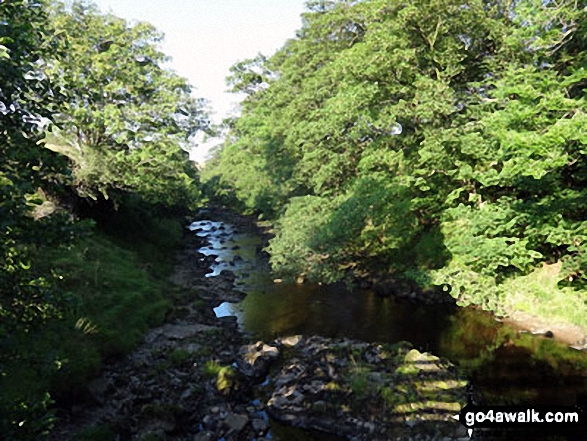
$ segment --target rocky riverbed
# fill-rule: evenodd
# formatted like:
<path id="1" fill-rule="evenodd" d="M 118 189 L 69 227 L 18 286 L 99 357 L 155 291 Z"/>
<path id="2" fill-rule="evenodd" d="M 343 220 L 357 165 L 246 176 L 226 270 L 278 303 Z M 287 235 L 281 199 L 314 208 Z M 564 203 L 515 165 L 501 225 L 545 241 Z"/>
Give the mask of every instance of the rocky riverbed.
<path id="1" fill-rule="evenodd" d="M 59 411 L 59 421 L 51 435 L 51 440 L 186 440 L 195 441 L 218 440 L 259 440 L 275 438 L 270 430 L 273 421 L 309 430 L 307 439 L 321 439 L 320 433 L 330 433 L 343 439 L 362 440 L 439 440 L 468 439 L 463 428 L 451 418 L 466 401 L 465 383 L 451 364 L 430 354 L 420 352 L 403 343 L 394 345 L 369 343 L 348 339 L 330 339 L 317 336 L 291 336 L 265 342 L 250 341 L 238 329 L 233 317 L 216 318 L 213 308 L 224 302 L 237 302 L 246 295 L 235 289 L 233 272 L 224 270 L 214 277 L 206 277 L 215 256 L 198 253 L 205 240 L 193 234 L 186 239 L 186 247 L 178 256 L 172 281 L 181 288 L 181 295 L 177 295 L 175 308 L 165 324 L 149 331 L 140 347 L 122 359 L 104 368 L 101 374 L 88 385 L 89 401 Z M 235 230 L 253 230 L 257 227 L 250 219 L 233 216 L 229 221 Z M 204 216 L 226 219 L 227 213 L 207 212 Z"/>

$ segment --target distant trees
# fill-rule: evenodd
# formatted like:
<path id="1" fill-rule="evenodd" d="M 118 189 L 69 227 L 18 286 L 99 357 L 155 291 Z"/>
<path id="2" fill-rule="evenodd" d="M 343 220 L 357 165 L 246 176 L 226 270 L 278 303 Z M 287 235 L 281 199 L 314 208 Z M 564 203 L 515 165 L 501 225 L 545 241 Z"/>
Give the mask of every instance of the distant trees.
<path id="1" fill-rule="evenodd" d="M 585 168 L 587 72 L 585 68 L 586 14 L 583 3 L 533 1 L 499 2 L 446 0 L 438 2 L 424 0 L 409 4 L 388 0 L 313 2 L 298 36 L 269 59 L 251 61 L 249 76 L 238 65 L 237 90 L 252 90 L 262 72 L 265 86 L 257 89 L 245 100 L 243 114 L 233 125 L 228 140 L 204 174 L 217 182 L 217 192 L 234 195 L 248 207 L 274 218 L 278 235 L 269 245 L 275 270 L 322 281 L 390 274 L 425 286 L 442 286 L 464 303 L 473 302 L 495 309 L 517 304 L 511 291 L 520 293 L 519 284 L 539 284 L 541 266 L 561 262 L 560 271 L 550 274 L 554 283 L 540 293 L 545 299 L 562 298 L 583 312 L 587 236 Z"/>

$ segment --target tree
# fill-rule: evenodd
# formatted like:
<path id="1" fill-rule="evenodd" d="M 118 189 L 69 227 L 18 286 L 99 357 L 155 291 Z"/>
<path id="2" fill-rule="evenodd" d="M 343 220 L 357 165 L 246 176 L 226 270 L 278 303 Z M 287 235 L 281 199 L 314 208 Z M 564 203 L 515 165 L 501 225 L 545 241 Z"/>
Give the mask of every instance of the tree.
<path id="1" fill-rule="evenodd" d="M 580 290 L 585 288 L 585 275 L 587 224 L 583 208 L 587 198 L 585 182 L 586 106 L 584 87 L 587 82 L 583 56 L 579 47 L 585 47 L 584 10 L 573 3 L 545 4 L 528 1 L 518 3 L 505 47 L 499 58 L 491 62 L 491 75 L 478 85 L 479 98 L 470 105 L 457 127 L 445 133 L 436 150 L 446 150 L 448 143 L 460 153 L 455 176 L 461 185 L 455 188 L 444 212 L 443 227 L 447 247 L 454 257 L 449 265 L 438 273 L 437 283 L 449 283 L 462 302 L 473 301 L 495 308 L 495 302 L 513 304 L 518 282 L 523 280 L 526 286 L 550 286 L 550 290 L 539 289 L 546 301 L 563 297 L 568 308 L 580 311 L 586 307 L 580 300 L 580 292 L 570 293 L 562 287 L 568 285 Z M 548 281 L 536 282 L 544 277 L 543 264 L 559 270 L 550 272 Z"/>
<path id="2" fill-rule="evenodd" d="M 350 2 L 318 3 L 304 18 L 304 26 L 293 40 L 265 63 L 264 69 L 274 73 L 268 87 L 245 100 L 243 115 L 237 123 L 216 167 L 226 184 L 231 184 L 250 207 L 280 213 L 287 202 L 298 196 L 303 197 L 295 206 L 314 200 L 305 195 L 320 197 L 330 209 L 322 212 L 321 228 L 308 227 L 316 262 L 325 262 L 317 256 L 327 256 L 332 275 L 361 274 L 377 260 L 384 271 L 401 266 L 422 236 L 439 221 L 443 195 L 431 190 L 426 176 L 433 175 L 431 180 L 446 181 L 445 176 L 435 175 L 436 163 L 420 168 L 418 151 L 424 141 L 450 125 L 453 116 L 459 112 L 458 102 L 466 94 L 467 86 L 462 79 L 481 80 L 486 70 L 479 59 L 495 45 L 491 33 L 495 27 L 492 10 L 485 10 L 483 3 L 477 2 L 463 8 L 461 2 L 428 3 L 408 7 L 396 2 L 382 1 Z M 284 230 L 272 242 L 273 257 L 277 267 L 288 260 L 309 263 L 315 260 L 282 255 L 280 241 L 289 234 Z M 253 175 L 264 184 L 264 192 L 275 194 L 260 206 L 261 185 L 248 185 Z M 287 270 L 300 273 L 312 272 L 307 266 L 296 268 L 289 265 Z M 437 184 L 435 190 L 448 191 Z"/>
<path id="3" fill-rule="evenodd" d="M 568 299 L 569 308 L 584 312 L 586 219 L 582 208 L 585 204 L 585 75 L 586 11 L 583 3 L 527 0 L 512 2 L 419 1 L 411 5 L 387 0 L 312 2 L 299 35 L 257 69 L 271 72 L 267 86 L 248 97 L 228 139 L 207 175 L 212 175 L 251 208 L 274 216 L 278 231 L 269 248 L 275 270 L 325 281 L 368 276 L 412 279 L 422 286 L 441 285 L 464 303 L 471 301 L 494 309 L 515 304 L 506 293 L 518 291 L 528 298 L 529 292 L 518 287 L 551 274 L 547 298 Z"/>
<path id="4" fill-rule="evenodd" d="M 53 419 L 49 391 L 61 374 L 75 372 L 78 378 L 85 378 L 100 362 L 100 350 L 70 325 L 72 310 L 89 309 L 86 299 L 63 288 L 69 276 L 39 256 L 52 250 L 58 255 L 73 253 L 68 247 L 82 234 L 89 234 L 88 223 L 77 221 L 75 214 L 59 208 L 50 213 L 44 208 L 57 206 L 49 201 L 67 200 L 72 185 L 80 198 L 114 198 L 116 203 L 141 200 L 144 206 L 185 207 L 198 202 L 197 174 L 183 150 L 196 130 L 207 126 L 203 102 L 192 97 L 188 82 L 161 66 L 167 58 L 155 47 L 161 36 L 148 24 L 129 25 L 122 20 L 99 14 L 95 7 L 80 3 L 71 7 L 39 1 L 7 0 L 0 2 L 0 412 L 0 432 L 5 439 L 37 439 L 48 431 Z M 145 309 L 161 309 L 156 287 L 142 285 L 133 290 L 134 302 L 145 301 Z M 138 313 L 135 335 L 155 313 L 142 316 Z M 132 263 L 127 268 L 149 281 L 147 274 Z"/>
<path id="5" fill-rule="evenodd" d="M 37 247 L 48 244 L 57 238 L 67 239 L 72 231 L 62 219 L 46 218 L 35 221 L 31 212 L 37 203 L 35 194 L 40 186 L 54 189 L 66 163 L 54 153 L 37 144 L 42 137 L 42 126 L 60 106 L 61 91 L 53 86 L 47 74 L 49 53 L 54 54 L 58 49 L 50 36 L 54 34 L 47 18 L 45 2 L 7 0 L 0 3 L 0 149 L 0 381 L 5 381 L 7 362 L 19 360 L 22 369 L 29 363 L 18 344 L 19 336 L 41 327 L 48 319 L 59 315 L 59 307 L 66 300 L 54 290 L 53 280 L 55 275 L 38 272 L 32 260 Z M 43 391 L 35 391 L 16 400 L 5 392 L 6 387 L 0 386 L 3 392 L 0 396 L 0 431 L 6 439 L 31 439 L 45 431 L 50 423 L 51 415 L 46 412 L 50 397 Z"/>
<path id="6" fill-rule="evenodd" d="M 193 205 L 198 199 L 197 175 L 184 150 L 188 150 L 191 137 L 199 130 L 209 130 L 204 101 L 193 97 L 188 82 L 163 66 L 168 58 L 157 48 L 162 36 L 148 23 L 131 24 L 114 16 L 101 14 L 93 4 L 78 2 L 69 7 L 57 2 L 51 10 L 51 18 L 65 48 L 63 56 L 55 58 L 51 71 L 52 78 L 68 92 L 66 107 L 55 119 L 55 124 L 46 141 L 47 147 L 64 154 L 71 160 L 74 185 L 79 195 L 94 198 L 101 193 L 106 199 L 117 191 L 133 191 L 142 195 L 146 201 L 171 205 Z"/>

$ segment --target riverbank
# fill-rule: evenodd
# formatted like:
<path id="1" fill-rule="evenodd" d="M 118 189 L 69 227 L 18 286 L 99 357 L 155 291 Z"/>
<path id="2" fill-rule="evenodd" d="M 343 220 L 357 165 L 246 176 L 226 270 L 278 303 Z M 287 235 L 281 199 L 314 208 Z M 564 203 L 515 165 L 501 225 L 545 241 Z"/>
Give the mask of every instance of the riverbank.
<path id="1" fill-rule="evenodd" d="M 172 281 L 181 289 L 174 294 L 174 306 L 165 324 L 151 330 L 137 349 L 120 360 L 105 367 L 99 376 L 88 385 L 88 401 L 59 410 L 60 419 L 51 436 L 52 440 L 101 440 L 118 439 L 159 440 L 260 440 L 271 434 L 272 421 L 278 420 L 292 426 L 319 431 L 323 435 L 306 432 L 306 439 L 324 439 L 325 434 L 355 440 L 388 439 L 393 433 L 394 439 L 457 439 L 463 435 L 462 427 L 449 417 L 465 403 L 464 381 L 449 363 L 434 356 L 413 350 L 407 345 L 381 345 L 348 339 L 331 339 L 307 336 L 264 342 L 251 341 L 238 330 L 233 317 L 216 318 L 212 309 L 225 301 L 237 302 L 245 295 L 235 289 L 235 275 L 226 269 L 214 277 L 205 277 L 216 257 L 196 251 L 210 242 L 194 233 L 187 237 L 184 249 L 178 254 Z M 252 219 L 222 214 L 232 224 L 232 231 L 259 231 Z M 279 439 L 295 439 L 282 426 Z M 205 228 L 226 228 L 223 223 L 213 225 L 211 221 Z M 205 212 L 200 217 L 213 218 L 213 213 Z"/>
<path id="2" fill-rule="evenodd" d="M 537 309 L 528 306 L 529 301 L 521 302 L 527 310 L 516 309 L 515 305 L 521 303 L 519 298 L 516 304 L 507 296 L 502 302 L 489 312 L 495 314 L 496 319 L 521 332 L 527 332 L 537 335 L 543 335 L 565 344 L 577 350 L 587 351 L 587 328 L 563 319 L 536 313 Z M 399 282 L 387 276 L 368 276 L 355 282 L 358 287 L 372 291 L 378 296 L 409 300 L 416 303 L 456 305 L 458 300 L 439 287 L 423 289 L 413 282 Z M 246 223 L 251 230 L 262 237 L 262 250 L 268 245 L 270 239 L 274 237 L 272 226 L 267 222 L 257 222 L 254 218 L 240 216 L 230 212 L 221 210 L 215 215 L 229 215 L 228 220 L 238 222 L 238 219 L 246 219 Z M 557 303 L 553 303 L 551 308 L 548 302 L 542 302 L 540 310 L 559 309 L 561 300 L 557 298 Z M 583 308 L 587 317 L 587 300 L 578 308 Z M 303 277 L 299 277 L 294 281 L 298 283 L 304 283 Z M 503 318 L 497 312 L 498 307 L 501 313 L 507 313 Z M 540 301 L 531 299 L 530 303 Z M 476 308 L 480 305 L 471 305 Z M 576 310 L 575 314 L 581 315 Z M 283 280 L 277 279 L 278 283 Z"/>
<path id="3" fill-rule="evenodd" d="M 538 335 L 543 335 L 566 344 L 571 347 L 578 350 L 587 351 L 587 330 L 580 326 L 566 323 L 554 323 L 543 317 L 539 317 L 520 311 L 511 311 L 509 315 L 501 320 L 503 322 L 516 329 Z"/>

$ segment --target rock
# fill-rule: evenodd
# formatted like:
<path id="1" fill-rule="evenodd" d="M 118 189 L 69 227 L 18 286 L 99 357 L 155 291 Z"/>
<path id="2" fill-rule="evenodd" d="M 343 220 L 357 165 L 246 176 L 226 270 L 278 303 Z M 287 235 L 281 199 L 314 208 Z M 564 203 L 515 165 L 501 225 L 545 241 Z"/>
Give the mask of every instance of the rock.
<path id="1" fill-rule="evenodd" d="M 224 420 L 225 425 L 226 425 L 231 433 L 237 433 L 241 432 L 248 423 L 249 419 L 247 415 L 233 413 L 229 413 Z"/>
<path id="2" fill-rule="evenodd" d="M 156 418 L 158 419 L 151 420 L 147 422 L 147 427 L 148 425 L 149 432 L 166 433 L 172 432 L 176 427 L 176 423 L 174 418 Z M 162 439 L 165 439 L 163 435 Z"/>
<path id="3" fill-rule="evenodd" d="M 297 335 L 293 336 L 283 337 L 277 340 L 276 341 L 277 344 L 280 344 L 287 347 L 293 347 L 297 345 L 302 339 L 302 335 Z"/>
<path id="4" fill-rule="evenodd" d="M 376 426 L 374 423 L 370 422 L 366 422 L 363 424 L 363 428 L 367 430 L 370 434 L 376 431 Z"/>
<path id="5" fill-rule="evenodd" d="M 155 430 L 151 430 L 143 431 L 140 438 L 142 440 L 157 440 L 157 441 L 166 439 L 165 432 L 164 430 L 158 429 L 153 429 Z"/>
<path id="6" fill-rule="evenodd" d="M 325 401 L 321 400 L 318 400 L 312 404 L 312 409 L 315 411 L 319 412 L 323 412 L 327 409 L 327 405 Z"/>
<path id="7" fill-rule="evenodd" d="M 193 388 L 190 387 L 183 392 L 180 397 L 180 400 L 186 400 L 190 398 L 194 392 Z"/>
<path id="8" fill-rule="evenodd" d="M 324 388 L 325 387 L 325 383 L 321 381 L 317 380 L 312 380 L 310 384 L 306 384 L 302 387 L 305 392 L 309 394 L 316 395 L 321 392 Z"/>
<path id="9" fill-rule="evenodd" d="M 460 408 L 466 400 L 465 381 L 456 376 L 449 363 L 429 354 L 413 350 L 409 344 L 381 345 L 348 339 L 331 339 L 313 336 L 305 339 L 277 339 L 275 344 L 295 343 L 287 352 L 288 362 L 272 378 L 273 393 L 267 403 L 267 411 L 271 417 L 286 424 L 306 429 L 323 431 L 348 439 L 363 441 L 379 439 L 414 439 L 418 436 L 423 440 L 431 440 L 426 424 L 409 423 L 411 425 L 397 424 L 405 418 L 390 415 L 390 409 L 396 409 L 397 414 L 408 414 L 425 406 L 426 419 L 434 420 L 444 429 L 443 434 L 452 435 L 460 425 L 450 419 L 449 409 Z"/>
<path id="10" fill-rule="evenodd" d="M 193 441 L 211 441 L 212 439 L 212 435 L 208 432 L 206 432 L 202 431 L 194 436 Z"/>
<path id="11" fill-rule="evenodd" d="M 379 354 L 375 351 L 368 351 L 366 352 L 365 352 L 364 356 L 367 362 L 372 363 L 379 363 L 381 360 Z"/>
<path id="12" fill-rule="evenodd" d="M 192 343 L 191 343 L 186 346 L 185 345 L 185 350 L 191 354 L 196 354 L 201 351 L 202 347 L 200 344 Z"/>
<path id="13" fill-rule="evenodd" d="M 292 360 L 294 362 L 288 366 L 283 368 L 278 376 L 275 381 L 276 388 L 293 382 L 306 374 L 306 367 L 298 362 L 297 360 Z"/>
<path id="14" fill-rule="evenodd" d="M 202 324 L 178 325 L 167 324 L 150 332 L 145 339 L 147 343 L 152 343 L 159 339 L 178 340 L 182 340 L 191 337 L 193 337 L 203 332 L 209 331 L 216 328 L 212 326 Z"/>
<path id="15" fill-rule="evenodd" d="M 238 327 L 237 317 L 235 316 L 222 316 L 224 317 L 219 317 L 218 320 L 222 326 L 227 328 L 230 329 L 237 329 Z"/>
<path id="16" fill-rule="evenodd" d="M 235 274 L 231 271 L 227 270 L 222 270 L 219 275 L 218 277 L 226 281 L 233 282 L 234 282 L 236 278 Z"/>
<path id="17" fill-rule="evenodd" d="M 247 376 L 257 378 L 265 376 L 271 364 L 279 355 L 279 351 L 277 347 L 271 346 L 260 341 L 254 344 L 241 347 L 240 352 L 241 356 L 237 362 L 237 364 L 242 372 Z"/>
<path id="18" fill-rule="evenodd" d="M 251 425 L 256 435 L 257 434 L 263 434 L 267 431 L 269 427 L 267 423 L 262 419 L 254 419 L 251 421 Z"/>
<path id="19" fill-rule="evenodd" d="M 415 349 L 411 349 L 406 355 L 404 359 L 406 363 L 413 364 L 414 367 L 420 370 L 427 371 L 439 371 L 440 369 L 439 364 L 438 366 L 439 359 L 438 357 L 425 353 L 421 353 Z"/>

